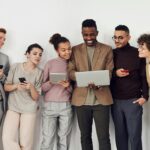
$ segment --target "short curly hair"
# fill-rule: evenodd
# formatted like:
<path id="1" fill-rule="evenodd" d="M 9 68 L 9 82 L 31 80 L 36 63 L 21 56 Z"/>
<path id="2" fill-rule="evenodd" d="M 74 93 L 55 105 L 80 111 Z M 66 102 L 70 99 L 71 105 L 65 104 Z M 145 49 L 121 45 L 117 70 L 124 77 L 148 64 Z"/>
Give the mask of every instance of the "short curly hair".
<path id="1" fill-rule="evenodd" d="M 145 43 L 149 51 L 150 51 L 150 34 L 143 34 L 138 38 L 137 42 L 138 44 L 143 45 Z"/>

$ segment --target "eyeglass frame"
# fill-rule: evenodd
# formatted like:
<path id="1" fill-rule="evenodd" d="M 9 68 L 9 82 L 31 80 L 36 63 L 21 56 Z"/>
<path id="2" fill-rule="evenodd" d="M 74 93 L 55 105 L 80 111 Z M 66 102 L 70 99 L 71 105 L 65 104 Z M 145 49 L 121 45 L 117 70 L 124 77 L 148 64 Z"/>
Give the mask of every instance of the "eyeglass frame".
<path id="1" fill-rule="evenodd" d="M 118 39 L 119 41 L 122 40 L 127 36 L 130 36 L 128 35 L 124 36 L 120 36 L 116 37 L 118 36 L 113 36 L 112 38 L 114 41 Z"/>

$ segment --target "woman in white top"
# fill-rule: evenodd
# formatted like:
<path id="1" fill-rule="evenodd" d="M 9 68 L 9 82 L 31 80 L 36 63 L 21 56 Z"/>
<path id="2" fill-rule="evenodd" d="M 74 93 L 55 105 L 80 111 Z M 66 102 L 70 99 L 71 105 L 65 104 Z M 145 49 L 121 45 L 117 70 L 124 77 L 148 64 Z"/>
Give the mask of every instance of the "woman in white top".
<path id="1" fill-rule="evenodd" d="M 38 101 L 41 90 L 42 74 L 42 70 L 37 67 L 41 59 L 43 49 L 40 45 L 36 44 L 31 44 L 28 48 L 26 52 L 27 61 L 23 63 L 17 63 L 11 66 L 7 79 L 4 86 L 5 90 L 5 91 L 9 92 L 8 105 L 8 109 L 4 123 L 2 139 L 3 139 L 3 144 L 4 150 L 33 150 L 32 146 L 33 144 L 34 129 L 35 125 L 37 108 L 38 108 Z"/>
<path id="2" fill-rule="evenodd" d="M 147 81 L 150 88 L 150 34 L 142 34 L 138 39 L 138 41 L 137 41 L 139 45 L 138 51 L 139 49 L 139 57 L 144 58 L 146 58 L 146 63 L 147 61 L 146 65 L 146 69 Z"/>

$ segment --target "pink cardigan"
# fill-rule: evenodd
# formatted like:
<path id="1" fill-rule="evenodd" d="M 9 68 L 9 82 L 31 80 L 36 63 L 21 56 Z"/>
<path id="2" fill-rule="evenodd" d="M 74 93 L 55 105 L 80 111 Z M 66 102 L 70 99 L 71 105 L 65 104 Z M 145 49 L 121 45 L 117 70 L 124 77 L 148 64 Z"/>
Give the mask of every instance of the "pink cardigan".
<path id="1" fill-rule="evenodd" d="M 65 102 L 70 100 L 72 90 L 71 86 L 67 88 L 64 88 L 63 86 L 56 84 L 52 84 L 48 81 L 50 81 L 49 76 L 50 73 L 66 73 L 67 71 L 67 64 L 66 60 L 63 59 L 59 57 L 48 61 L 46 65 L 45 66 L 44 70 L 43 79 L 42 89 L 44 93 L 44 100 L 47 102 L 51 101 L 54 102 Z"/>

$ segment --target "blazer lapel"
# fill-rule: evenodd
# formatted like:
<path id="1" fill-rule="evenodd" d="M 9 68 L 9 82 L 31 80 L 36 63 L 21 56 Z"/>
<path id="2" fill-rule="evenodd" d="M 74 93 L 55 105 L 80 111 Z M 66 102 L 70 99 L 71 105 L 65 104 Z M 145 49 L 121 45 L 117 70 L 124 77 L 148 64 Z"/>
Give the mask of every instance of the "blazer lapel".
<path id="1" fill-rule="evenodd" d="M 100 51 L 99 47 L 101 46 L 97 43 L 96 46 L 93 57 L 92 66 L 93 71 L 95 67 L 98 59 L 99 59 Z"/>
<path id="2" fill-rule="evenodd" d="M 81 48 L 82 60 L 79 60 L 83 62 L 83 66 L 84 66 L 86 70 L 89 70 L 88 57 L 87 48 L 85 44 L 83 44 Z"/>

